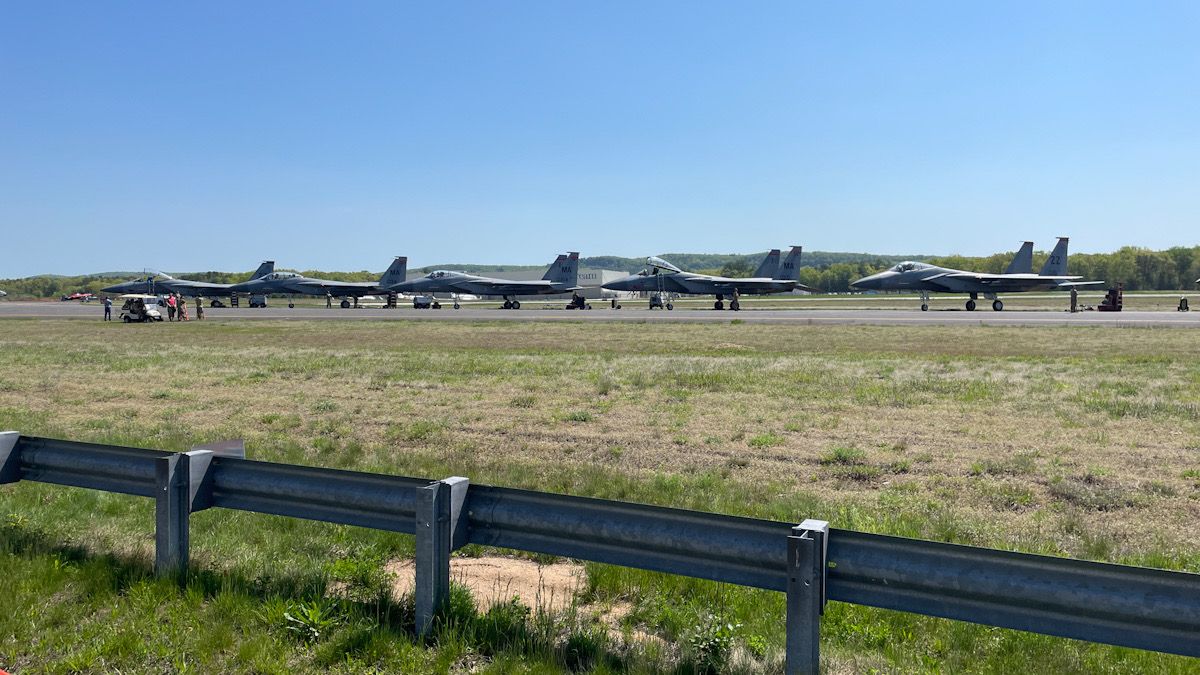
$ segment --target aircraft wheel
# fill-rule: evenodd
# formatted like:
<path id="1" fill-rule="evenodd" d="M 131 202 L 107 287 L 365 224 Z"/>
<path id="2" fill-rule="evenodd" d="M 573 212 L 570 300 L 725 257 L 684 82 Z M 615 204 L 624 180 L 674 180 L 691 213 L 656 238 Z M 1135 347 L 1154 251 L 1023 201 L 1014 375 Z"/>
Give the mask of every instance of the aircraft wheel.
<path id="1" fill-rule="evenodd" d="M 520 302 L 518 301 L 513 301 L 512 304 L 512 309 L 517 310 L 521 309 L 520 308 Z"/>
<path id="2" fill-rule="evenodd" d="M 619 304 L 618 303 L 615 307 L 615 309 L 621 309 L 621 305 Z"/>
<path id="3" fill-rule="evenodd" d="M 998 312 L 1003 310 L 1003 302 L 998 299 L 992 302 L 992 306 L 993 310 Z"/>
<path id="4" fill-rule="evenodd" d="M 456 301 L 453 305 L 453 309 L 457 309 L 456 310 L 461 308 L 461 305 L 457 302 Z"/>
<path id="5" fill-rule="evenodd" d="M 293 302 L 289 302 L 288 304 L 288 308 L 291 309 L 295 307 L 295 305 Z"/>
<path id="6" fill-rule="evenodd" d="M 929 305 L 924 303 L 921 306 L 921 311 L 928 311 L 929 307 Z"/>
<path id="7" fill-rule="evenodd" d="M 738 300 L 735 299 L 730 302 L 730 309 L 734 311 L 740 311 L 740 304 Z"/>
<path id="8" fill-rule="evenodd" d="M 673 307 L 674 309 L 673 303 L 668 302 L 666 305 L 666 309 L 669 311 L 673 310 Z"/>
<path id="9" fill-rule="evenodd" d="M 716 310 L 722 310 L 724 309 L 724 305 L 722 301 L 718 300 L 716 301 L 715 301 L 713 309 Z"/>
<path id="10" fill-rule="evenodd" d="M 974 300 L 968 300 L 965 306 L 967 311 L 975 311 L 977 305 Z"/>
<path id="11" fill-rule="evenodd" d="M 505 300 L 502 306 L 502 308 L 508 310 L 508 309 L 512 309 L 512 302 Z"/>

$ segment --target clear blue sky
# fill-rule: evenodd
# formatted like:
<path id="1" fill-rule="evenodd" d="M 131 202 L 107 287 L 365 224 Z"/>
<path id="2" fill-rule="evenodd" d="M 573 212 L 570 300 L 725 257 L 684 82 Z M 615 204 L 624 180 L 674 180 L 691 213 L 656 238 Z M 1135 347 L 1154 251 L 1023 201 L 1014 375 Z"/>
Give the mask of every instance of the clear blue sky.
<path id="1" fill-rule="evenodd" d="M 1013 249 L 1026 237 L 1049 249 L 1054 235 L 1072 235 L 1073 250 L 1104 251 L 1126 244 L 1160 247 L 1200 243 L 1200 2 L 1019 2 L 545 3 L 521 2 L 427 3 L 378 2 L 4 3 L 0 16 L 0 277 L 154 267 L 169 270 L 248 270 L 267 257 L 286 267 L 382 270 L 393 255 L 406 254 L 414 266 L 443 262 L 547 263 L 561 250 L 636 256 L 670 251 L 749 252 L 796 243 L 822 250 L 980 254 Z"/>

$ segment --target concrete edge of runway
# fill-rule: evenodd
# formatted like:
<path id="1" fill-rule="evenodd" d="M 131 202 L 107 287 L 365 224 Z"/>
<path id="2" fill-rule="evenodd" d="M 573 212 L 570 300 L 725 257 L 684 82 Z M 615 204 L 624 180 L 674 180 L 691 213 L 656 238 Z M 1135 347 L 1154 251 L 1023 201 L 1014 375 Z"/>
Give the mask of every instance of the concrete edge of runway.
<path id="1" fill-rule="evenodd" d="M 573 310 L 545 307 L 511 310 L 478 307 L 417 310 L 409 308 L 385 309 L 349 309 L 299 306 L 295 308 L 273 307 L 262 309 L 238 308 L 205 308 L 206 319 L 217 321 L 276 321 L 299 320 L 322 321 L 463 321 L 467 322 L 522 321 L 594 323 L 614 322 L 655 323 L 727 323 L 801 325 L 944 325 L 1025 326 L 1200 327 L 1200 313 L 1166 312 L 1123 312 L 1119 313 L 1044 311 L 1040 310 L 968 311 L 953 309 L 929 311 L 886 309 L 747 309 L 738 312 L 701 309 L 650 310 L 643 308 Z M 99 304 L 89 304 L 0 301 L 0 319 L 101 320 L 103 309 Z M 114 308 L 115 319 L 120 312 Z"/>

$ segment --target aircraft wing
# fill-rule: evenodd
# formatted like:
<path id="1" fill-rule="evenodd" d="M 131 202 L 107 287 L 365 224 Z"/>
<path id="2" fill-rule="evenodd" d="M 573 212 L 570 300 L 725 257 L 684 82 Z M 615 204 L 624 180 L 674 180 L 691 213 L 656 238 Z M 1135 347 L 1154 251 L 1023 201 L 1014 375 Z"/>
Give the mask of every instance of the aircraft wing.
<path id="1" fill-rule="evenodd" d="M 334 295 L 370 294 L 381 291 L 375 282 L 347 282 L 328 280 L 311 280 L 296 282 L 292 285 L 297 288 L 297 292 L 322 295 L 328 293 Z"/>
<path id="2" fill-rule="evenodd" d="M 996 274 L 965 272 L 946 272 L 924 277 L 922 281 L 940 285 L 948 289 L 961 291 L 965 286 L 976 286 L 985 291 L 990 288 L 1003 288 L 1009 291 L 1042 288 L 1049 286 L 1060 287 L 1081 286 L 1103 284 L 1103 281 L 1079 281 L 1080 276 L 1061 276 L 1029 274 Z"/>
<path id="3" fill-rule="evenodd" d="M 475 292 L 492 295 L 528 295 L 557 293 L 581 290 L 580 285 L 568 288 L 555 285 L 552 281 L 547 280 L 515 281 L 499 281 L 491 282 L 475 280 L 469 284 L 469 287 L 476 290 L 467 292 Z"/>

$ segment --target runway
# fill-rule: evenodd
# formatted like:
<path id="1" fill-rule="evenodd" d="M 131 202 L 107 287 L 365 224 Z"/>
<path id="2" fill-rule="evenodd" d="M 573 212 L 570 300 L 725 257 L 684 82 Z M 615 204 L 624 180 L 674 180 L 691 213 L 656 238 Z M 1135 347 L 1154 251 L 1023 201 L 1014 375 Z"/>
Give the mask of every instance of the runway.
<path id="1" fill-rule="evenodd" d="M 704 309 L 647 310 L 643 308 L 568 310 L 557 306 L 526 306 L 519 310 L 503 310 L 493 307 L 473 306 L 460 309 L 418 310 L 407 307 L 392 309 L 371 308 L 349 309 L 300 306 L 290 309 L 285 306 L 262 308 L 205 308 L 206 320 L 320 320 L 343 321 L 397 320 L 486 322 L 491 321 L 697 323 L 728 323 L 735 320 L 746 324 L 927 326 L 932 325 L 1160 327 L 1200 328 L 1200 312 L 1169 312 L 1127 311 L 1119 313 L 1046 311 L 937 310 L 933 311 L 874 309 L 748 309 L 739 312 Z M 100 320 L 104 312 L 100 303 L 0 301 L 0 319 L 49 319 Z M 119 317 L 119 310 L 114 306 L 114 315 Z"/>

